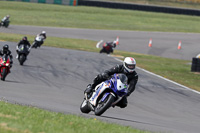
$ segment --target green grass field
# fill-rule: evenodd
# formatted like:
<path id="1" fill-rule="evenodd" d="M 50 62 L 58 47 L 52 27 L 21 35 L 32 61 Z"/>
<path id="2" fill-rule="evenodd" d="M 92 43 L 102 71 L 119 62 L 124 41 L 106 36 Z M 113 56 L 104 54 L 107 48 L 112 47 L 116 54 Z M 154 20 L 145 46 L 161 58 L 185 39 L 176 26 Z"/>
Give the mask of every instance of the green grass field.
<path id="1" fill-rule="evenodd" d="M 47 4 L 43 4 L 14 2 L 10 2 L 0 1 L 0 17 L 4 17 L 6 14 L 10 14 L 11 18 L 11 24 L 16 25 L 35 25 L 42 26 L 65 27 L 80 28 L 101 29 L 124 30 L 150 31 L 154 31 L 177 32 L 193 32 L 200 33 L 200 17 L 195 16 L 177 15 L 168 14 L 137 11 L 127 10 L 119 10 L 104 8 L 100 8 L 80 6 L 75 7 L 59 5 Z"/>
<path id="2" fill-rule="evenodd" d="M 0 133 L 123 133 L 148 133 L 150 132 L 132 129 L 131 127 L 125 126 L 120 126 L 120 125 L 103 122 L 95 118 L 87 118 L 87 119 L 83 117 L 74 115 L 66 115 L 61 113 L 51 112 L 40 109 L 33 107 L 23 106 L 19 105 L 15 105 L 0 101 Z"/>
<path id="3" fill-rule="evenodd" d="M 0 1 L 0 18 L 10 13 L 11 17 L 11 24 L 20 25 L 33 25 L 46 26 L 61 27 L 84 28 L 98 29 L 129 30 L 154 31 L 181 32 L 195 32 L 200 33 L 200 28 L 199 17 L 194 16 L 174 15 L 158 13 L 143 12 L 124 10 L 118 10 L 101 8 L 85 7 L 75 7 L 41 4 L 37 4 L 14 2 L 4 2 Z M 0 102 L 0 133 L 61 133 L 65 132 L 76 133 L 92 132 L 95 133 L 107 133 L 105 132 L 114 133 L 147 133 L 144 131 L 135 130 L 129 127 L 125 127 L 113 124 L 105 123 L 95 119 L 86 119 L 79 116 L 69 115 L 65 115 L 61 113 L 50 112 L 31 107 L 14 105 L 4 102 Z M 136 58 L 138 66 L 170 79 L 187 86 L 200 91 L 200 75 L 195 73 L 190 73 L 190 68 L 189 61 L 170 59 L 160 57 L 120 51 L 114 51 L 115 55 L 129 56 L 133 56 Z M 77 39 L 63 38 L 49 37 L 45 42 L 45 46 L 50 46 L 64 48 L 82 50 L 96 52 L 100 52 L 95 47 L 96 42 L 94 41 Z M 18 42 L 23 35 L 17 34 L 8 34 L 0 32 L 0 40 L 12 41 L 13 42 Z M 34 38 L 34 36 L 26 35 L 30 38 Z M 95 126 L 98 124 L 98 128 Z"/>

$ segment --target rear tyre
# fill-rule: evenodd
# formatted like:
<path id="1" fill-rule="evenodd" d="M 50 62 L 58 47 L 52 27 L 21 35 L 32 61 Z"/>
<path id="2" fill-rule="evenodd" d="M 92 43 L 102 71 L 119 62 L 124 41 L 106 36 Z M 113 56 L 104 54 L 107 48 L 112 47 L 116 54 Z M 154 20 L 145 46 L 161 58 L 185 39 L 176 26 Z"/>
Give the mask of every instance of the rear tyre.
<path id="1" fill-rule="evenodd" d="M 80 107 L 81 112 L 84 113 L 89 113 L 91 111 L 89 107 L 88 106 L 88 102 L 84 99 Z"/>
<path id="2" fill-rule="evenodd" d="M 95 113 L 95 115 L 99 116 L 105 112 L 110 106 L 111 108 L 112 103 L 114 102 L 115 98 L 113 95 L 109 94 L 106 99 L 102 102 L 101 99 L 98 101 L 98 104 L 94 111 Z"/>

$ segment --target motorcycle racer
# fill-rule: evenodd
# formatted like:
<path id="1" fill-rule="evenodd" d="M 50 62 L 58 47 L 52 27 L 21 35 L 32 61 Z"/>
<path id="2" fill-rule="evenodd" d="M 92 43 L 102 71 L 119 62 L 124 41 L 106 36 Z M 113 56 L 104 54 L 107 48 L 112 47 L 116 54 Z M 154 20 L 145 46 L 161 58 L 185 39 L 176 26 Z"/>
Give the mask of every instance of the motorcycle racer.
<path id="1" fill-rule="evenodd" d="M 44 39 L 48 38 L 46 36 L 46 31 L 41 31 L 43 32 L 39 34 L 39 36 L 43 36 Z M 41 46 L 44 42 L 42 39 Z"/>
<path id="2" fill-rule="evenodd" d="M 88 94 L 92 92 L 98 84 L 106 80 L 112 75 L 116 73 L 121 73 L 125 74 L 128 78 L 128 92 L 127 96 L 128 96 L 135 90 L 135 86 L 136 86 L 138 80 L 138 76 L 135 70 L 136 62 L 134 58 L 130 57 L 126 57 L 123 62 L 123 64 L 117 65 L 107 70 L 103 73 L 96 76 L 93 82 L 93 84 L 89 84 L 84 92 L 84 93 Z M 127 101 L 127 97 L 123 97 L 123 99 L 116 105 L 119 106 L 122 108 L 124 108 L 126 107 L 128 103 Z"/>
<path id="3" fill-rule="evenodd" d="M 16 58 L 18 58 L 19 50 L 18 52 L 18 47 L 22 44 L 24 44 L 27 48 L 27 46 L 30 47 L 31 46 L 29 42 L 27 37 L 25 36 L 21 39 L 23 40 L 19 40 L 21 41 L 17 44 L 17 49 L 16 50 L 17 54 Z"/>
<path id="4" fill-rule="evenodd" d="M 11 51 L 9 50 L 9 46 L 6 44 L 5 44 L 2 49 L 1 51 L 0 49 L 0 56 L 1 56 L 5 55 L 10 57 L 10 69 L 12 67 L 13 61 L 12 62 L 13 56 L 11 55 Z"/>
<path id="5" fill-rule="evenodd" d="M 8 15 L 6 15 L 1 21 L 1 22 L 5 23 L 3 22 L 9 21 L 10 16 Z"/>
<path id="6" fill-rule="evenodd" d="M 113 48 L 117 47 L 116 46 L 116 42 L 114 41 L 112 42 L 108 42 L 104 43 L 102 49 L 101 48 L 100 53 L 103 53 L 104 52 L 108 54 L 111 53 L 113 53 Z"/>

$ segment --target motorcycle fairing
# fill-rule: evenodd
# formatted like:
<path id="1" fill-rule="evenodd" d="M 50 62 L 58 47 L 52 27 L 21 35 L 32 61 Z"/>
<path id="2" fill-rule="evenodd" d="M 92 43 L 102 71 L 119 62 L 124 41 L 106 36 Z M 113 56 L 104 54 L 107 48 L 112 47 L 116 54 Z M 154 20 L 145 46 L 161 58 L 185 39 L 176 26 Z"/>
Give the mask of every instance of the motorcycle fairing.
<path id="1" fill-rule="evenodd" d="M 4 56 L 0 58 L 0 70 L 2 74 L 3 70 L 4 69 L 7 67 L 9 67 L 10 63 L 10 61 L 8 57 L 9 56 L 4 55 Z M 8 69 L 8 71 L 9 71 L 9 70 Z M 2 76 L 2 75 L 1 74 L 1 76 Z"/>
<path id="2" fill-rule="evenodd" d="M 89 100 L 90 103 L 94 106 L 96 106 L 97 101 L 97 97 L 98 99 L 99 95 L 103 94 L 101 93 L 104 92 L 105 89 L 109 88 L 109 85 L 104 82 L 102 82 L 99 86 L 99 87 L 95 89 L 98 89 L 94 92 L 92 96 Z"/>
<path id="3" fill-rule="evenodd" d="M 109 80 L 107 80 L 103 82 L 96 86 L 95 91 L 92 95 L 92 96 L 89 100 L 90 103 L 94 106 L 96 106 L 98 97 L 107 89 L 109 88 L 110 90 L 111 88 L 110 92 L 115 92 L 113 93 L 109 93 L 108 91 L 108 93 L 113 95 L 114 97 L 116 93 L 119 97 L 121 97 L 127 94 L 128 90 L 127 89 L 127 85 L 124 85 L 120 80 L 117 74 L 113 74 L 115 75 Z M 107 93 L 102 99 L 102 101 L 106 99 L 105 98 L 109 95 Z"/>
<path id="4" fill-rule="evenodd" d="M 24 44 L 20 44 L 20 46 L 18 48 L 19 54 L 26 54 L 26 56 L 29 52 L 29 46 L 25 46 Z"/>
<path id="5" fill-rule="evenodd" d="M 115 87 L 111 87 L 111 88 L 114 92 L 115 93 L 120 96 L 122 96 L 126 94 L 127 94 L 128 90 L 127 89 L 127 85 L 125 85 L 120 81 L 118 76 L 117 75 L 116 73 L 112 78 L 111 81 L 112 79 L 113 85 Z"/>
<path id="6" fill-rule="evenodd" d="M 45 38 L 39 35 L 37 35 L 35 39 L 36 41 L 40 42 Z"/>
<path id="7" fill-rule="evenodd" d="M 8 56 L 4 55 L 1 59 L 0 57 L 0 64 L 1 62 L 0 67 L 6 66 L 10 66 L 9 65 L 10 60 L 9 60 Z"/>

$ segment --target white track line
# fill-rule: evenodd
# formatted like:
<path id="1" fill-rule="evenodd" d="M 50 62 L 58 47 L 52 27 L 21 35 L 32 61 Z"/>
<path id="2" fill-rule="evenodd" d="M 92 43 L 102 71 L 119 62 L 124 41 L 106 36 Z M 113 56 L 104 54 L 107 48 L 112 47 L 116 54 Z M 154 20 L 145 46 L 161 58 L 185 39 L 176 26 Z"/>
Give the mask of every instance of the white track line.
<path id="1" fill-rule="evenodd" d="M 163 77 L 159 75 L 158 75 L 146 70 L 139 67 L 136 68 L 139 69 L 147 73 L 162 79 L 172 83 L 183 88 L 187 90 L 189 90 L 198 94 L 200 94 L 200 92 L 192 89 L 188 87 L 185 86 L 173 81 Z M 118 61 L 123 62 L 123 61 L 117 58 L 113 57 L 114 59 Z"/>

